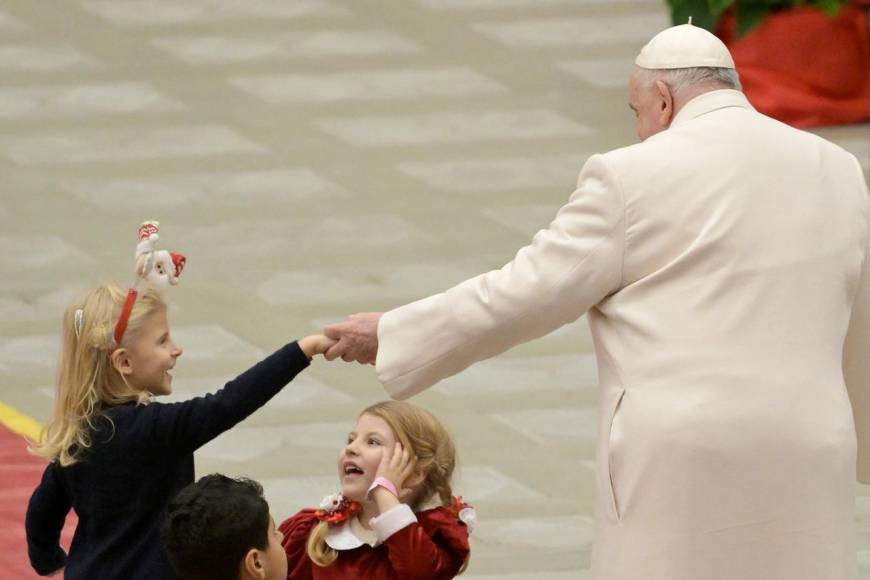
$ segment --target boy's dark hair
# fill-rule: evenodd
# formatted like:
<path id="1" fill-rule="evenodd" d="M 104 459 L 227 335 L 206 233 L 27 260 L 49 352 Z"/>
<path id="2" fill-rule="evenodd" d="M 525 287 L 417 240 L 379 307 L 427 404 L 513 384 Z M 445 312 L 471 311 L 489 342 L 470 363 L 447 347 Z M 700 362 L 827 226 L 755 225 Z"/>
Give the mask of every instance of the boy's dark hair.
<path id="1" fill-rule="evenodd" d="M 184 488 L 169 503 L 161 528 L 161 535 L 171 564 L 183 580 L 237 580 L 239 568 L 245 554 L 252 548 L 265 549 L 268 543 L 268 530 L 270 523 L 269 507 L 263 496 L 262 485 L 247 478 L 233 479 L 220 474 L 211 474 Z"/>

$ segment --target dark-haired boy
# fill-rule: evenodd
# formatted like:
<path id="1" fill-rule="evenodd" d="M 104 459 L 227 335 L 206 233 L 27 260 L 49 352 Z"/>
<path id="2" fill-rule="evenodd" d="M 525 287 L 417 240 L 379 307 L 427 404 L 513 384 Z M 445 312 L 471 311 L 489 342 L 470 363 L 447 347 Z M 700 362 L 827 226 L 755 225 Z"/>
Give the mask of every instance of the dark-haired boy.
<path id="1" fill-rule="evenodd" d="M 282 536 L 276 529 L 260 484 L 250 479 L 233 479 L 220 474 L 211 474 L 182 489 L 169 504 L 161 529 L 161 535 L 171 564 L 182 580 L 285 580 L 287 573 L 287 559 L 281 544 Z"/>

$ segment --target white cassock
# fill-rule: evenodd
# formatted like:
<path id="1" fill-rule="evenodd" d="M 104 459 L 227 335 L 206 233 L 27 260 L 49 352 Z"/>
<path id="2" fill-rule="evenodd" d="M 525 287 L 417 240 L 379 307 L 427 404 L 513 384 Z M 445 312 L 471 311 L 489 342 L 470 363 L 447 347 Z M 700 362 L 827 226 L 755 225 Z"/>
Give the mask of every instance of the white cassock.
<path id="1" fill-rule="evenodd" d="M 550 225 L 502 269 L 473 278 L 447 291 L 386 313 L 379 323 L 378 376 L 393 397 L 407 398 L 479 361 L 547 333 L 588 313 L 596 351 L 600 389 L 596 516 L 597 528 L 590 577 L 595 580 L 851 580 L 857 577 L 853 526 L 856 465 L 856 432 L 848 385 L 858 425 L 858 447 L 870 445 L 870 265 L 867 261 L 869 198 L 861 169 L 855 157 L 828 141 L 757 114 L 738 90 L 718 90 L 694 98 L 676 116 L 670 128 L 641 143 L 590 158 L 579 176 L 577 189 Z M 870 448 L 860 448 L 861 476 L 870 478 Z"/>

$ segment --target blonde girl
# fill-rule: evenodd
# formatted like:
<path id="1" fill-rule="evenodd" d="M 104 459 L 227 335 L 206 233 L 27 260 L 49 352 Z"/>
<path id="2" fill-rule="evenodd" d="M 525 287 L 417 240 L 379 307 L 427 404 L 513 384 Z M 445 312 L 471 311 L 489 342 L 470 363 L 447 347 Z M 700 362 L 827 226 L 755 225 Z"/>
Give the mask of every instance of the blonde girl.
<path id="1" fill-rule="evenodd" d="M 130 302 L 128 292 L 113 284 L 104 284 L 77 299 L 66 311 L 63 321 L 62 351 L 58 369 L 54 413 L 32 450 L 50 461 L 29 503 L 25 522 L 30 562 L 39 575 L 62 573 L 67 580 L 105 578 L 157 580 L 173 576 L 158 538 L 158 521 L 169 499 L 179 490 L 194 481 L 193 452 L 261 407 L 308 365 L 311 357 L 322 352 L 332 342 L 319 334 L 291 342 L 237 377 L 216 393 L 180 403 L 164 404 L 152 401 L 154 396 L 172 393 L 172 370 L 183 351 L 170 334 L 166 305 L 154 290 L 144 290 Z M 59 546 L 59 536 L 70 508 L 79 516 L 69 555 Z"/>
<path id="2" fill-rule="evenodd" d="M 281 524 L 288 561 L 288 578 L 303 580 L 353 579 L 383 580 L 408 577 L 423 580 L 451 579 L 463 571 L 470 555 L 468 536 L 474 519 L 474 510 L 453 495 L 451 480 L 456 464 L 456 451 L 451 437 L 443 425 L 429 412 L 408 402 L 385 401 L 362 410 L 338 458 L 338 471 L 342 493 L 325 498 L 319 509 L 304 509 Z"/>

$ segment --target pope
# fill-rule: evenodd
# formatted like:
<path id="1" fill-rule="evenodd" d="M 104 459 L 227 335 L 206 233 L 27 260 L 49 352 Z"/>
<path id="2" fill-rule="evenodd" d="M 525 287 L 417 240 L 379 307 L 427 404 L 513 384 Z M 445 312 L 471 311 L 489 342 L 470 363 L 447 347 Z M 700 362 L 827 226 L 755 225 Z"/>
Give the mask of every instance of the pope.
<path id="1" fill-rule="evenodd" d="M 636 116 L 641 143 L 590 157 L 579 175 L 576 189 L 552 222 L 504 267 L 390 312 L 359 314 L 325 331 L 339 341 L 326 355 L 373 364 L 390 395 L 410 397 L 473 364 L 588 315 L 598 363 L 600 393 L 597 454 L 596 531 L 590 577 L 595 580 L 853 580 L 858 578 L 853 526 L 856 467 L 861 481 L 870 482 L 870 261 L 868 257 L 868 191 L 857 159 L 831 142 L 758 114 L 743 95 L 731 55 L 715 36 L 698 27 L 682 24 L 659 33 L 641 50 L 629 81 L 629 104 Z"/>

